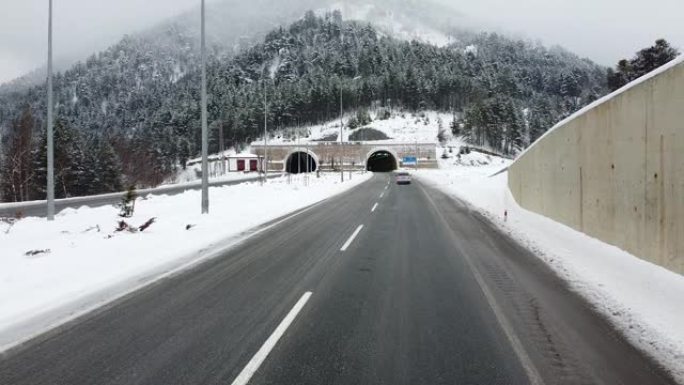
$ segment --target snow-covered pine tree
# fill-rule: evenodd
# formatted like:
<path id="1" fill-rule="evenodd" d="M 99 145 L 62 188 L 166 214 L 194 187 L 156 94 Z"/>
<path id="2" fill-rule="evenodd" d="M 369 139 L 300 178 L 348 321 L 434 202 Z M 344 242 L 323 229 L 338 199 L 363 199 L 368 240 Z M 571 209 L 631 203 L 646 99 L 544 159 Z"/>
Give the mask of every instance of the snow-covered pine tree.
<path id="1" fill-rule="evenodd" d="M 102 138 L 97 142 L 94 153 L 96 154 L 97 164 L 96 168 L 99 181 L 98 189 L 98 193 L 104 193 L 122 190 L 122 182 L 121 167 L 119 159 L 112 146 L 107 138 Z"/>
<path id="2" fill-rule="evenodd" d="M 679 55 L 679 51 L 673 47 L 664 39 L 658 39 L 653 46 L 642 49 L 630 60 L 623 59 L 619 61 L 615 69 L 607 69 L 607 81 L 611 90 L 615 90 L 640 77 L 658 68 L 674 59 Z"/>
<path id="3" fill-rule="evenodd" d="M 55 196 L 59 198 L 87 195 L 89 186 L 86 184 L 85 157 L 83 146 L 83 141 L 80 132 L 63 119 L 58 119 L 55 124 L 54 133 L 54 156 L 55 178 Z"/>

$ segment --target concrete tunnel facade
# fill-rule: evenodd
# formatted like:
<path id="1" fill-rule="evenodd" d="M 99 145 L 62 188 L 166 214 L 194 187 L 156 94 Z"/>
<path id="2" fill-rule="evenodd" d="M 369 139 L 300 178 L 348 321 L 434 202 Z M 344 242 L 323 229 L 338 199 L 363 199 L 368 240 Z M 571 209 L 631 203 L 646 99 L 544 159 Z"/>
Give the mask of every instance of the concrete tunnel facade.
<path id="1" fill-rule="evenodd" d="M 262 145 L 256 143 L 252 144 L 252 152 L 260 156 L 266 155 L 268 170 L 274 172 L 288 172 L 295 173 L 301 166 L 305 168 L 307 160 L 310 166 L 315 166 L 315 171 L 326 171 L 339 170 L 342 163 L 345 170 L 367 170 L 378 167 L 385 171 L 390 171 L 404 166 L 403 161 L 404 157 L 416 157 L 418 161 L 417 168 L 437 168 L 437 143 L 386 143 L 380 144 L 369 142 L 357 142 L 340 144 L 339 142 L 317 142 L 306 146 L 287 144 Z M 384 164 L 378 164 L 377 160 L 389 160 Z M 375 159 L 379 154 L 384 154 L 385 156 Z M 299 153 L 300 161 L 296 160 Z M 410 168 L 417 167 L 411 164 Z"/>

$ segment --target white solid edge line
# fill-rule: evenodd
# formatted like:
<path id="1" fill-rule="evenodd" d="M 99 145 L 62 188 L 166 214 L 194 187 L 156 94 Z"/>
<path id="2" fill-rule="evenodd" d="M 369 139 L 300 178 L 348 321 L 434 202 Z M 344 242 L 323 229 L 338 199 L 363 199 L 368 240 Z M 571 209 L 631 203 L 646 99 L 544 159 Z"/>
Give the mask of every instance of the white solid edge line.
<path id="1" fill-rule="evenodd" d="M 352 235 L 349 238 L 345 243 L 340 250 L 341 251 L 346 251 L 347 249 L 358 235 L 362 229 L 363 229 L 364 225 L 359 225 Z"/>
<path id="2" fill-rule="evenodd" d="M 265 342 L 237 377 L 232 383 L 232 385 L 244 385 L 248 384 L 252 377 L 257 371 L 269 354 L 303 308 L 308 301 L 312 294 L 312 292 L 306 292 L 294 306 L 275 330 Z"/>
<path id="3" fill-rule="evenodd" d="M 378 203 L 375 203 L 371 210 L 371 212 L 374 212 L 378 207 Z"/>

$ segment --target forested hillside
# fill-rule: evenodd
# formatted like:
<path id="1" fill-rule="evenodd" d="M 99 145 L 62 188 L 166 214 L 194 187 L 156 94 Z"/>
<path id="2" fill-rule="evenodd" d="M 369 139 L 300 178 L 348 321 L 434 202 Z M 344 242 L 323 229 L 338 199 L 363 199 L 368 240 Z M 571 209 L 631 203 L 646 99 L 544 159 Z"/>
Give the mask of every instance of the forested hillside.
<path id="1" fill-rule="evenodd" d="M 276 129 L 290 125 L 324 122 L 338 115 L 340 89 L 348 110 L 370 107 L 413 110 L 430 109 L 453 112 L 458 119 L 452 127 L 471 141 L 509 154 L 521 149 L 562 118 L 605 92 L 605 69 L 565 51 L 547 48 L 493 34 L 460 34 L 452 45 L 442 47 L 396 39 L 381 33 L 369 24 L 343 20 L 339 11 L 320 17 L 309 11 L 305 18 L 287 27 L 269 32 L 262 42 L 233 57 L 218 48 L 211 52 L 208 68 L 209 90 L 209 121 L 212 134 L 211 151 L 218 150 L 219 129 L 223 131 L 227 146 L 256 139 L 263 130 L 264 94 L 268 104 L 269 127 Z M 199 78 L 196 38 L 171 24 L 166 26 L 166 44 L 130 37 L 55 77 L 58 127 L 72 152 L 85 154 L 67 159 L 57 172 L 64 180 L 58 196 L 70 196 L 92 192 L 81 190 L 84 183 L 96 191 L 107 191 L 124 184 L 156 185 L 200 150 Z M 3 200 L 40 199 L 44 182 L 40 159 L 44 128 L 45 88 L 37 85 L 25 92 L 0 95 L 0 127 L 4 127 L 1 190 Z M 107 171 L 108 178 L 88 172 L 94 168 Z M 107 154 L 101 158 L 90 155 L 95 153 Z"/>

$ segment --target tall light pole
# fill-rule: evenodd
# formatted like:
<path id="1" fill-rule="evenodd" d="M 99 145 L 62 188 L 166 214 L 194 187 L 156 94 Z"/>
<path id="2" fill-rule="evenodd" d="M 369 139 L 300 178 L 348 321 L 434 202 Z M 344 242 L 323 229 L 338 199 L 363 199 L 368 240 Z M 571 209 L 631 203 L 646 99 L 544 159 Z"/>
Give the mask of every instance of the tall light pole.
<path id="1" fill-rule="evenodd" d="M 54 221 L 55 210 L 54 195 L 54 154 L 53 131 L 53 95 L 52 72 L 53 64 L 52 41 L 53 1 L 49 0 L 49 15 L 48 38 L 48 64 L 47 87 L 47 190 L 47 217 L 48 221 Z"/>
<path id="2" fill-rule="evenodd" d="M 300 139 L 299 124 L 297 124 L 296 133 L 297 158 L 298 165 L 297 171 L 298 177 L 301 177 L 301 154 Z"/>
<path id="3" fill-rule="evenodd" d="M 341 173 L 341 182 L 344 182 L 344 157 L 345 153 L 344 148 L 344 140 L 343 135 L 344 131 L 343 110 L 343 96 L 342 92 L 343 88 L 342 84 L 342 80 L 340 77 L 340 135 L 341 157 L 340 165 Z M 358 76 L 354 78 L 353 77 L 352 82 L 353 82 L 362 78 L 361 76 Z"/>
<path id="4" fill-rule="evenodd" d="M 263 86 L 264 110 L 264 149 L 263 170 L 264 176 L 263 180 L 263 184 L 266 184 L 268 177 L 268 161 L 267 157 L 268 153 L 267 143 L 268 137 L 267 130 L 268 110 L 265 75 L 262 76 Z"/>
<path id="5" fill-rule="evenodd" d="M 201 103 L 202 145 L 202 195 L 201 193 L 202 214 L 209 214 L 209 200 L 208 177 L 208 138 L 207 115 L 207 90 L 206 67 L 206 41 L 205 18 L 205 0 L 201 0 L 201 64 L 202 68 Z"/>
<path id="6" fill-rule="evenodd" d="M 309 186 L 309 173 L 311 172 L 311 168 L 310 164 L 311 160 L 311 156 L 309 154 L 309 138 L 310 136 L 307 127 L 307 141 L 305 142 L 306 152 L 306 171 L 305 186 Z"/>
<path id="7" fill-rule="evenodd" d="M 340 162 L 341 178 L 341 182 L 344 182 L 344 170 L 343 166 L 344 160 L 344 143 L 343 134 L 344 130 L 343 111 L 343 94 L 342 92 L 343 88 L 342 84 L 342 80 L 340 78 L 340 141 L 341 153 Z"/>

